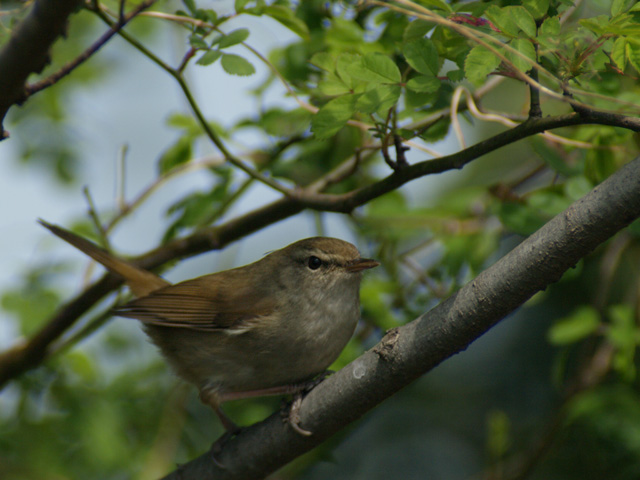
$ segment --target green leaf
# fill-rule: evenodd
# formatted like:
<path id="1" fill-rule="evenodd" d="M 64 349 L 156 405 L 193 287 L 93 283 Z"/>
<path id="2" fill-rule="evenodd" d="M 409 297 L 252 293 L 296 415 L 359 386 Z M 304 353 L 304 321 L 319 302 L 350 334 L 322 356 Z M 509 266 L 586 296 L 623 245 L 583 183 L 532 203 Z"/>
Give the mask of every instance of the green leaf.
<path id="1" fill-rule="evenodd" d="M 263 114 L 258 123 L 264 130 L 267 134 L 282 137 L 289 137 L 297 133 L 301 134 L 308 128 L 311 118 L 311 113 L 303 109 L 296 109 L 289 111 L 285 111 L 277 108 L 268 111 Z"/>
<path id="2" fill-rule="evenodd" d="M 593 307 L 584 305 L 574 310 L 570 315 L 559 320 L 548 330 L 548 339 L 551 344 L 556 345 L 566 345 L 571 344 L 583 339 L 596 332 L 600 324 L 600 317 L 597 311 Z"/>
<path id="3" fill-rule="evenodd" d="M 506 7 L 507 12 L 514 20 L 516 24 L 520 29 L 523 32 L 530 38 L 535 38 L 536 34 L 536 26 L 535 21 L 533 17 L 526 8 L 519 6 L 512 6 L 510 7 Z"/>
<path id="4" fill-rule="evenodd" d="M 610 18 L 604 14 L 599 16 L 585 19 L 579 19 L 579 24 L 591 31 L 598 36 L 606 34 L 610 23 Z"/>
<path id="5" fill-rule="evenodd" d="M 458 69 L 456 70 L 452 70 L 448 71 L 446 75 L 448 79 L 452 82 L 458 82 L 462 81 L 465 77 L 465 73 L 463 69 Z"/>
<path id="6" fill-rule="evenodd" d="M 629 12 L 631 12 L 640 11 L 640 2 L 636 2 L 630 9 Z"/>
<path id="7" fill-rule="evenodd" d="M 574 176 L 567 180 L 564 186 L 565 193 L 569 200 L 575 201 L 580 199 L 590 192 L 593 188 L 593 183 L 583 176 Z"/>
<path id="8" fill-rule="evenodd" d="M 310 38 L 309 30 L 307 24 L 301 19 L 297 17 L 292 9 L 279 5 L 264 6 L 264 13 L 280 23 L 305 40 L 309 40 Z"/>
<path id="9" fill-rule="evenodd" d="M 246 40 L 249 36 L 249 30 L 245 28 L 241 28 L 232 31 L 223 36 L 218 43 L 220 48 L 227 48 L 238 44 Z"/>
<path id="10" fill-rule="evenodd" d="M 489 414 L 487 421 L 487 437 L 486 442 L 487 448 L 491 461 L 500 461 L 508 452 L 511 442 L 510 436 L 511 426 L 508 415 L 503 411 L 494 411 Z"/>
<path id="11" fill-rule="evenodd" d="M 509 36 L 516 37 L 520 29 L 510 14 L 509 10 L 506 8 L 500 8 L 495 5 L 491 5 L 486 11 L 485 14 L 502 33 Z"/>
<path id="12" fill-rule="evenodd" d="M 255 69 L 251 63 L 242 57 L 234 54 L 223 54 L 221 60 L 221 64 L 224 70 L 228 73 L 234 75 L 243 76 L 247 76 L 251 75 L 255 73 Z"/>
<path id="13" fill-rule="evenodd" d="M 344 95 L 351 92 L 351 88 L 347 85 L 339 78 L 333 74 L 329 74 L 326 79 L 318 83 L 318 90 L 325 95 L 332 96 Z"/>
<path id="14" fill-rule="evenodd" d="M 179 113 L 172 113 L 168 118 L 166 122 L 167 125 L 173 128 L 184 130 L 188 134 L 193 137 L 194 137 L 202 133 L 202 129 L 200 125 L 192 115 L 187 115 Z"/>
<path id="15" fill-rule="evenodd" d="M 408 24 L 403 33 L 403 41 L 407 43 L 417 39 L 423 38 L 430 31 L 435 27 L 435 23 L 426 21 L 421 19 L 416 19 Z"/>
<path id="16" fill-rule="evenodd" d="M 620 70 L 624 71 L 626 67 L 627 63 L 627 56 L 626 51 L 627 41 L 625 37 L 620 37 L 615 40 L 611 53 L 611 58 L 614 63 Z"/>
<path id="17" fill-rule="evenodd" d="M 550 0 L 523 0 L 522 3 L 523 7 L 537 20 L 542 19 L 546 14 L 549 8 Z"/>
<path id="18" fill-rule="evenodd" d="M 216 169 L 215 172 L 219 177 L 216 183 L 211 190 L 203 192 L 199 191 L 189 194 L 171 206 L 167 209 L 166 216 L 176 218 L 163 236 L 163 243 L 176 236 L 182 229 L 201 226 L 208 224 L 215 218 L 228 191 L 232 175 L 230 169 Z"/>
<path id="19" fill-rule="evenodd" d="M 421 38 L 408 43 L 403 46 L 403 53 L 410 66 L 415 70 L 425 75 L 437 75 L 439 70 L 439 63 L 437 49 L 431 40 L 427 38 Z"/>
<path id="20" fill-rule="evenodd" d="M 250 1 L 251 0 L 235 0 L 234 4 L 235 10 L 237 13 L 241 12 Z"/>
<path id="21" fill-rule="evenodd" d="M 180 138 L 161 155 L 158 161 L 159 174 L 162 175 L 179 165 L 186 163 L 192 158 L 192 138 L 188 135 Z"/>
<path id="22" fill-rule="evenodd" d="M 542 36 L 547 36 L 554 37 L 560 35 L 560 24 L 559 17 L 551 17 L 544 20 L 540 28 L 539 34 Z"/>
<path id="23" fill-rule="evenodd" d="M 337 75 L 350 90 L 354 88 L 358 82 L 352 77 L 351 68 L 355 65 L 360 65 L 362 60 L 360 55 L 348 53 L 342 53 L 337 57 L 335 68 Z"/>
<path id="24" fill-rule="evenodd" d="M 209 45 L 203 40 L 201 36 L 193 34 L 189 38 L 189 42 L 192 47 L 198 49 L 209 49 Z"/>
<path id="25" fill-rule="evenodd" d="M 612 0 L 610 11 L 612 16 L 616 16 L 621 14 L 629 10 L 631 6 L 637 7 L 637 0 Z"/>
<path id="26" fill-rule="evenodd" d="M 4 310 L 12 314 L 19 320 L 21 332 L 25 335 L 29 335 L 37 329 L 42 326 L 45 321 L 55 310 L 60 301 L 59 295 L 53 290 L 40 284 L 33 285 L 25 285 L 24 288 L 16 289 L 9 289 L 2 294 L 0 304 Z"/>
<path id="27" fill-rule="evenodd" d="M 204 66 L 212 64 L 216 61 L 222 56 L 222 52 L 218 50 L 209 50 L 202 55 L 196 62 L 196 64 Z"/>
<path id="28" fill-rule="evenodd" d="M 635 68 L 636 71 L 640 73 L 640 41 L 636 39 L 631 37 L 627 37 L 626 48 L 626 57 L 631 65 Z"/>
<path id="29" fill-rule="evenodd" d="M 354 114 L 356 109 L 357 95 L 346 95 L 334 99 L 330 101 L 322 107 L 320 109 L 317 114 L 312 117 L 311 124 L 311 129 L 318 139 L 324 139 L 334 135 L 339 131 Z"/>
<path id="30" fill-rule="evenodd" d="M 546 216 L 551 217 L 558 214 L 566 209 L 570 204 L 570 200 L 561 195 L 551 188 L 549 189 L 543 189 L 535 191 L 530 195 L 527 201 L 528 205 L 534 209 L 545 214 Z"/>
<path id="31" fill-rule="evenodd" d="M 533 45 L 528 39 L 513 39 L 509 44 L 511 47 L 522 55 L 518 55 L 508 50 L 504 52 L 506 57 L 510 61 L 516 69 L 524 73 L 531 69 L 533 64 L 535 61 L 536 53 Z M 529 62 L 525 59 L 532 60 Z"/>
<path id="32" fill-rule="evenodd" d="M 356 104 L 356 110 L 368 114 L 382 111 L 386 112 L 390 108 L 397 102 L 401 92 L 401 88 L 397 85 L 378 84 L 370 88 L 360 95 Z"/>
<path id="33" fill-rule="evenodd" d="M 639 336 L 638 328 L 635 323 L 635 315 L 632 307 L 626 304 L 612 305 L 608 310 L 608 316 L 611 321 L 609 328 L 606 332 L 607 339 L 617 348 L 613 360 L 613 368 L 628 381 L 634 380 L 636 374 L 635 359 L 636 348 L 638 344 Z"/>
<path id="34" fill-rule="evenodd" d="M 478 86 L 482 84 L 487 80 L 487 76 L 495 70 L 500 65 L 500 59 L 484 47 L 480 46 L 476 46 L 470 51 L 465 60 L 464 68 L 467 79 L 474 85 Z"/>
<path id="35" fill-rule="evenodd" d="M 218 17 L 216 12 L 214 10 L 210 9 L 205 9 L 203 10 L 207 18 L 207 19 L 211 24 L 216 25 L 218 21 Z"/>
<path id="36" fill-rule="evenodd" d="M 437 91 L 440 87 L 441 83 L 439 79 L 432 75 L 421 75 L 410 79 L 405 86 L 410 89 L 416 92 L 423 92 L 432 93 Z"/>
<path id="37" fill-rule="evenodd" d="M 183 0 L 183 3 L 192 15 L 195 15 L 197 8 L 194 0 Z"/>
<path id="38" fill-rule="evenodd" d="M 346 69 L 349 75 L 355 79 L 371 83 L 399 83 L 401 80 L 401 74 L 396 64 L 387 56 L 377 52 L 367 54 L 362 57 L 359 62 L 351 63 Z"/>
<path id="39" fill-rule="evenodd" d="M 505 202 L 498 205 L 498 213 L 500 220 L 507 230 L 522 235 L 530 235 L 541 227 L 548 219 L 548 217 L 533 209 L 526 205 L 519 203 Z"/>
<path id="40" fill-rule="evenodd" d="M 336 69 L 336 60 L 334 56 L 326 52 L 318 52 L 313 55 L 310 60 L 310 63 L 321 69 L 331 73 L 334 73 Z"/>
<path id="41" fill-rule="evenodd" d="M 416 0 L 416 3 L 434 9 L 439 9 L 449 13 L 453 12 L 452 7 L 442 0 Z"/>

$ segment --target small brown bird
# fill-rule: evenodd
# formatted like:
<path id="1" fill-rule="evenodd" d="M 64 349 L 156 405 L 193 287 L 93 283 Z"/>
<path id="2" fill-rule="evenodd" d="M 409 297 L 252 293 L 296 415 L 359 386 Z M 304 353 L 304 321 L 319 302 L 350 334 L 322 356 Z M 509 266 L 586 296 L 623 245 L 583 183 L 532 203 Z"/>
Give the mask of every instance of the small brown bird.
<path id="1" fill-rule="evenodd" d="M 315 377 L 324 372 L 338 356 L 352 335 L 360 316 L 359 305 L 359 289 L 362 271 L 380 265 L 376 261 L 361 257 L 355 246 L 339 239 L 323 237 L 306 238 L 271 253 L 253 264 L 200 277 L 172 285 L 161 277 L 116 257 L 87 240 L 65 229 L 40 221 L 49 230 L 123 278 L 137 298 L 114 311 L 116 315 L 137 319 L 143 323 L 147 333 L 179 375 L 199 388 L 201 400 L 215 410 L 229 433 L 238 429 L 219 407 L 224 401 L 259 396 L 298 393 Z M 308 434 L 291 415 L 291 426 L 301 434 Z"/>

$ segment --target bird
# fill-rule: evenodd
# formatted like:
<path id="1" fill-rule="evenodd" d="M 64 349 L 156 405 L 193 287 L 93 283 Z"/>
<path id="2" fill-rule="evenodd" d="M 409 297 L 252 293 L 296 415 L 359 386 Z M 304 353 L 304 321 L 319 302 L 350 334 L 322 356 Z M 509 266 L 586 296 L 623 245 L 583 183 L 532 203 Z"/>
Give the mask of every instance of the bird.
<path id="1" fill-rule="evenodd" d="M 141 321 L 145 331 L 178 376 L 197 387 L 201 401 L 213 408 L 228 434 L 240 429 L 222 410 L 221 405 L 230 400 L 271 395 L 300 394 L 310 389 L 339 355 L 351 337 L 360 318 L 359 291 L 363 271 L 380 265 L 376 260 L 362 257 L 354 244 L 336 238 L 314 237 L 303 239 L 268 254 L 254 263 L 172 284 L 158 275 L 114 255 L 67 229 L 39 220 L 44 227 L 104 266 L 109 271 L 122 278 L 136 298 L 112 311 L 115 315 Z M 294 430 L 303 435 L 312 434 L 300 426 L 297 414 L 292 406 L 288 421 Z"/>

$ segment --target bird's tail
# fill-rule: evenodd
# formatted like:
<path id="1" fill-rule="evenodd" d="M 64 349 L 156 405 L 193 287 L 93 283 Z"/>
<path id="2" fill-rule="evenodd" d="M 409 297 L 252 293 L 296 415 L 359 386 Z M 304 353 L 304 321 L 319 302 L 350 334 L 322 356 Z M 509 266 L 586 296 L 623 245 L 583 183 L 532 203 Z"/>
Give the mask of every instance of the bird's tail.
<path id="1" fill-rule="evenodd" d="M 111 272 L 121 276 L 125 281 L 135 296 L 139 297 L 147 295 L 152 292 L 171 284 L 159 276 L 146 270 L 142 269 L 127 261 L 120 259 L 86 239 L 72 232 L 55 225 L 50 224 L 40 218 L 39 223 L 49 230 L 54 234 L 72 245 L 83 252 L 87 255 L 101 264 Z"/>

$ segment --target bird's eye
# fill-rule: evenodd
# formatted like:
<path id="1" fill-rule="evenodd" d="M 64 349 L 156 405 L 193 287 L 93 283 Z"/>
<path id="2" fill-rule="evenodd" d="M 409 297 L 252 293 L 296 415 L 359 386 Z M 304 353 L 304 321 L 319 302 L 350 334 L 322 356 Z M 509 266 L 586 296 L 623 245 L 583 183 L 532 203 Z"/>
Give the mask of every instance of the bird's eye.
<path id="1" fill-rule="evenodd" d="M 314 256 L 310 256 L 308 260 L 308 266 L 311 270 L 315 270 L 319 268 L 322 264 L 322 262 L 318 257 Z"/>

